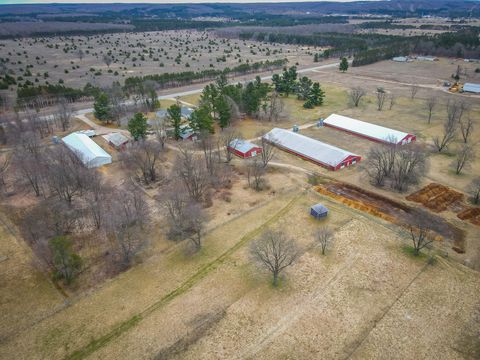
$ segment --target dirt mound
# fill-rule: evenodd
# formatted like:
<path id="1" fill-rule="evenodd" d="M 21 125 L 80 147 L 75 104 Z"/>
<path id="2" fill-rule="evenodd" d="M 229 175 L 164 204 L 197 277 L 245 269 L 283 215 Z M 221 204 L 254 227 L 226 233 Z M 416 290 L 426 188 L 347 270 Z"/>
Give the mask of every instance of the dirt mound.
<path id="1" fill-rule="evenodd" d="M 462 193 L 456 191 L 451 189 L 446 186 L 436 183 L 432 183 L 418 191 L 413 193 L 406 197 L 406 199 L 415 202 L 420 203 L 431 210 L 435 212 L 440 212 L 446 210 L 450 206 L 455 203 L 463 200 L 464 196 Z"/>
<path id="2" fill-rule="evenodd" d="M 463 220 L 467 220 L 476 225 L 480 225 L 480 208 L 472 208 L 470 207 L 457 214 L 457 217 Z"/>
<path id="3" fill-rule="evenodd" d="M 383 219 L 402 226 L 408 228 L 420 220 L 424 223 L 428 224 L 430 228 L 436 235 L 436 240 L 448 239 L 453 243 L 452 247 L 456 252 L 463 253 L 464 249 L 465 235 L 464 231 L 451 224 L 441 217 L 418 208 L 409 206 L 406 204 L 363 189 L 356 186 L 335 181 L 322 185 L 316 186 L 315 191 L 333 198 L 349 206 Z"/>

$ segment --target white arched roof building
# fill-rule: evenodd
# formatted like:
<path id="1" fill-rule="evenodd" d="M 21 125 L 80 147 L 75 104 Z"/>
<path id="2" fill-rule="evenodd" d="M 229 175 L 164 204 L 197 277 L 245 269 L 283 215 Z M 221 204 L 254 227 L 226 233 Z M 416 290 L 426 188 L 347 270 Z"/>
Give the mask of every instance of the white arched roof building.
<path id="1" fill-rule="evenodd" d="M 62 139 L 63 143 L 72 151 L 73 151 L 86 167 L 89 168 L 97 167 L 108 164 L 112 163 L 112 157 L 96 143 L 86 135 L 81 133 L 72 133 Z"/>

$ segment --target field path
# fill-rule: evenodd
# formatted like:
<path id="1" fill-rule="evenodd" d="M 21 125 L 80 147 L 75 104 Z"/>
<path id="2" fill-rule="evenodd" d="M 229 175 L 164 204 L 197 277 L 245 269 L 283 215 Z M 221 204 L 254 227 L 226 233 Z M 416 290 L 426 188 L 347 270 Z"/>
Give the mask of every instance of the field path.
<path id="1" fill-rule="evenodd" d="M 123 321 L 110 331 L 102 336 L 91 341 L 90 343 L 66 356 L 65 359 L 72 360 L 83 359 L 92 354 L 132 328 L 154 312 L 162 308 L 177 297 L 187 292 L 212 271 L 222 264 L 226 259 L 252 239 L 258 235 L 267 227 L 275 222 L 282 216 L 287 213 L 294 204 L 302 195 L 297 195 L 271 217 L 259 226 L 246 234 L 233 246 L 228 249 L 215 259 L 200 268 L 199 270 L 189 277 L 179 286 L 145 309 L 127 320 Z"/>

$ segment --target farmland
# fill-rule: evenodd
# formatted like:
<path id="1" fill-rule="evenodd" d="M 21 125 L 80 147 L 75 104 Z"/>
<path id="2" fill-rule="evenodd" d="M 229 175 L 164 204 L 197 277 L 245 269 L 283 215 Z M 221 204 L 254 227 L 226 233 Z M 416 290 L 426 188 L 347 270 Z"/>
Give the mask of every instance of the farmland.
<path id="1" fill-rule="evenodd" d="M 171 8 L 193 15 L 176 19 L 179 24 L 196 27 L 154 32 L 151 28 L 176 25 L 174 19 L 142 15 L 157 8 L 140 5 L 138 14 L 132 4 L 115 4 L 110 10 L 119 12 L 117 18 L 76 5 L 78 22 L 61 5 L 47 14 L 32 12 L 18 16 L 56 20 L 66 26 L 90 21 L 119 26 L 110 32 L 27 37 L 0 40 L 5 67 L 18 82 L 1 91 L 11 99 L 2 103 L 0 139 L 0 358 L 35 359 L 472 359 L 480 358 L 480 204 L 480 95 L 450 91 L 446 83 L 480 83 L 479 63 L 440 55 L 437 61 L 414 60 L 400 64 L 389 59 L 352 67 L 353 57 L 313 58 L 316 54 L 335 47 L 239 39 L 243 31 L 309 36 L 312 29 L 335 29 L 335 36 L 397 34 L 407 37 L 417 34 L 448 33 L 461 24 L 435 18 L 334 17 L 290 18 L 292 9 L 278 5 L 279 14 L 251 19 L 240 14 L 244 5 Z M 290 130 L 361 156 L 361 161 L 332 171 L 277 148 L 261 138 L 274 127 Z M 389 146 L 326 126 L 319 121 L 335 113 L 416 135 L 415 143 Z M 86 84 L 90 92 L 66 102 L 62 95 L 14 107 L 16 90 L 28 80 L 37 85 L 60 84 L 82 92 Z M 255 143 L 262 151 L 248 160 L 231 155 L 227 148 L 239 138 Z M 82 130 L 84 153 L 61 143 L 63 136 Z M 206 78 L 174 78 L 163 83 L 162 75 L 216 70 Z M 236 66 L 285 60 L 284 66 L 260 67 L 244 72 L 228 72 Z M 277 248 L 283 267 L 279 270 L 260 255 Z M 95 168 L 87 160 L 91 153 L 108 155 L 106 164 Z M 320 203 L 329 211 L 325 217 L 313 218 L 310 207 Z M 102 136 L 115 132 L 127 141 L 118 145 Z"/>

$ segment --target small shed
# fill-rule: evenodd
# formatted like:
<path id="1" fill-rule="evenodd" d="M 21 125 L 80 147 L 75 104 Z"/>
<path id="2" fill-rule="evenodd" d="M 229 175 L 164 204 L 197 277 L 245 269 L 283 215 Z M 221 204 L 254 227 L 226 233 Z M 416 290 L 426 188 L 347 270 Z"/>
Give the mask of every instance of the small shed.
<path id="1" fill-rule="evenodd" d="M 311 208 L 310 213 L 314 218 L 318 219 L 326 217 L 328 214 L 328 209 L 324 206 L 321 204 L 320 203 L 313 205 Z"/>
<path id="2" fill-rule="evenodd" d="M 118 150 L 124 150 L 129 142 L 129 138 L 124 135 L 120 133 L 111 133 L 102 136 L 109 144 L 111 146 Z"/>
<path id="3" fill-rule="evenodd" d="M 228 146 L 228 150 L 234 154 L 242 158 L 250 158 L 256 156 L 262 152 L 262 148 L 253 143 L 240 139 L 233 139 Z"/>

